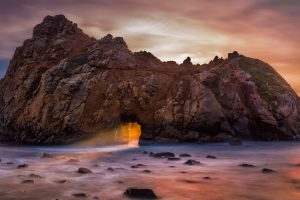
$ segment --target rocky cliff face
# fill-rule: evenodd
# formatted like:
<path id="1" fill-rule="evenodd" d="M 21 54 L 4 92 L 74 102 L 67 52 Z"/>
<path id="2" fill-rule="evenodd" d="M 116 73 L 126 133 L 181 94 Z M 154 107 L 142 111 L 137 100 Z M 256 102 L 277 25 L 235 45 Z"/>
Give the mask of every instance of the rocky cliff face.
<path id="1" fill-rule="evenodd" d="M 133 121 L 141 124 L 143 141 L 196 142 L 223 141 L 234 137 L 263 140 L 298 139 L 300 131 L 300 109 L 299 98 L 292 89 L 272 67 L 261 61 L 240 55 L 236 52 L 230 53 L 226 59 L 215 57 L 209 64 L 201 65 L 193 65 L 188 57 L 180 66 L 173 62 L 163 62 L 147 52 L 131 52 L 122 38 L 108 35 L 98 41 L 86 35 L 74 24 L 61 15 L 53 17 L 49 16 L 33 29 L 33 37 L 25 41 L 22 47 L 17 48 L 6 75 L 0 83 L 0 131 L 3 137 L 9 138 L 28 143 L 42 143 L 51 144 L 71 142 L 91 135 L 103 129 L 114 127 L 123 122 Z"/>

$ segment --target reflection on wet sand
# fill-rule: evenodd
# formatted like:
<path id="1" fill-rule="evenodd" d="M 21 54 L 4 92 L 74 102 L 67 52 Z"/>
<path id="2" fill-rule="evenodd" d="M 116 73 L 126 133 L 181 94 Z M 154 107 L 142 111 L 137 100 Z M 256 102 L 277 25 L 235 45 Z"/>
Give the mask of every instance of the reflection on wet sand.
<path id="1" fill-rule="evenodd" d="M 0 146 L 0 156 L 2 160 L 0 164 L 0 200 L 28 200 L 51 199 L 68 200 L 81 198 L 90 199 L 109 199 L 114 200 L 129 199 L 122 194 L 128 187 L 151 188 L 159 198 L 168 200 L 181 199 L 179 200 L 196 199 L 214 200 L 221 199 L 236 199 L 244 200 L 248 199 L 273 200 L 295 200 L 300 198 L 300 167 L 296 165 L 300 162 L 300 147 L 298 143 L 249 143 L 242 146 L 230 146 L 226 144 L 160 146 L 132 147 L 125 145 L 89 148 L 83 147 L 20 147 Z M 150 152 L 173 152 L 178 159 L 158 158 L 154 156 L 149 156 Z M 184 165 L 187 160 L 201 161 L 200 165 Z M 262 173 L 263 168 L 274 169 L 275 173 Z M 78 168 L 85 168 L 91 171 L 87 173 L 78 173 Z M 192 157 L 178 157 L 184 153 L 188 153 Z M 253 165 L 256 167 L 239 166 L 244 163 Z M 29 166 L 22 168 L 16 168 L 23 163 Z M 217 159 L 210 159 L 214 155 Z M 46 156 L 41 156 L 46 152 Z"/>

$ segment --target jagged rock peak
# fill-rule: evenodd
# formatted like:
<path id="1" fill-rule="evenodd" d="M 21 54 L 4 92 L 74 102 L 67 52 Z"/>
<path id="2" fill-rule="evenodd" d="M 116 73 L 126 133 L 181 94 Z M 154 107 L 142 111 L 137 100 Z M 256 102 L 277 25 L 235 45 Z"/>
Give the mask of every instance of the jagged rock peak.
<path id="1" fill-rule="evenodd" d="M 219 63 L 223 61 L 224 60 L 223 57 L 215 56 L 213 60 L 210 61 L 210 63 Z"/>
<path id="2" fill-rule="evenodd" d="M 107 34 L 107 35 L 100 39 L 99 42 L 101 44 L 108 45 L 106 44 L 111 44 L 111 43 L 117 46 L 122 47 L 128 48 L 127 44 L 126 43 L 122 37 L 114 37 L 110 34 Z"/>
<path id="3" fill-rule="evenodd" d="M 54 36 L 60 33 L 63 34 L 67 34 L 72 35 L 79 31 L 81 32 L 83 31 L 76 26 L 78 25 L 69 20 L 63 15 L 56 15 L 54 16 L 46 16 L 41 23 L 35 26 L 33 30 L 33 36 L 36 37 L 43 36 L 47 36 L 49 37 Z"/>
<path id="4" fill-rule="evenodd" d="M 192 65 L 191 59 L 192 58 L 188 57 L 183 61 L 182 65 Z"/>
<path id="5" fill-rule="evenodd" d="M 43 19 L 43 23 L 51 22 L 52 21 L 57 21 L 55 22 L 60 21 L 68 21 L 68 20 L 64 15 L 60 14 L 57 15 L 53 16 L 47 15 L 49 16 L 47 16 Z"/>
<path id="6" fill-rule="evenodd" d="M 231 53 L 228 53 L 228 59 L 230 60 L 238 57 L 241 55 L 236 51 L 235 51 Z"/>
<path id="7" fill-rule="evenodd" d="M 134 54 L 135 56 L 147 58 L 157 59 L 159 59 L 155 57 L 152 53 L 145 51 L 141 51 L 137 52 L 134 52 Z"/>
<path id="8" fill-rule="evenodd" d="M 111 34 L 107 34 L 107 35 L 100 39 L 100 42 L 105 43 L 109 43 L 113 40 L 113 36 Z"/>
<path id="9" fill-rule="evenodd" d="M 219 57 L 217 56 L 215 56 L 213 60 L 214 61 L 220 60 L 219 59 Z"/>

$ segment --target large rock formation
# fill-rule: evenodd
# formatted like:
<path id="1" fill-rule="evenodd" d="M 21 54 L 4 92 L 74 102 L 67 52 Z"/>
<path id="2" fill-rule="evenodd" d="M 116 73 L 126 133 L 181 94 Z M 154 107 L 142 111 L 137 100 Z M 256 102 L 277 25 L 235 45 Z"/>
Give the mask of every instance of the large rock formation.
<path id="1" fill-rule="evenodd" d="M 114 127 L 123 122 L 136 121 L 142 126 L 142 139 L 152 141 L 184 141 L 195 142 L 222 141 L 235 137 L 264 140 L 297 139 L 299 135 L 299 98 L 292 89 L 272 67 L 261 61 L 240 55 L 236 52 L 230 53 L 227 60 L 216 57 L 209 64 L 199 65 L 193 65 L 188 57 L 180 66 L 173 62 L 163 62 L 147 52 L 131 52 L 122 38 L 108 35 L 98 41 L 85 34 L 74 24 L 61 15 L 53 17 L 49 16 L 33 29 L 33 37 L 25 41 L 22 47 L 17 48 L 6 75 L 0 83 L 0 131 L 3 137 L 9 138 L 28 143 L 44 143 L 51 144 L 68 142 L 89 136 L 103 129 Z"/>

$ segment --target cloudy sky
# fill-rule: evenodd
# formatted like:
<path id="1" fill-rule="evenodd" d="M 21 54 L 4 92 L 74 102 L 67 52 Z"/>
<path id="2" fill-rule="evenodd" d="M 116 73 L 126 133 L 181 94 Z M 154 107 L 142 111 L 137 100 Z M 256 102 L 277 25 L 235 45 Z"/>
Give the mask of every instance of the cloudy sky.
<path id="1" fill-rule="evenodd" d="M 0 0 L 0 76 L 5 70 L 7 61 L 12 57 L 15 48 L 21 45 L 23 40 L 31 37 L 33 27 L 47 15 L 63 14 L 68 18 L 76 23 L 88 34 L 97 38 L 101 38 L 108 33 L 124 37 L 130 49 L 134 51 L 145 50 L 150 51 L 156 56 L 163 60 L 173 60 L 180 62 L 189 55 L 194 63 L 206 63 L 216 55 L 226 57 L 227 53 L 236 50 L 245 55 L 261 59 L 271 64 L 292 86 L 300 94 L 300 47 L 300 0 L 183 0 L 71 0 Z"/>

